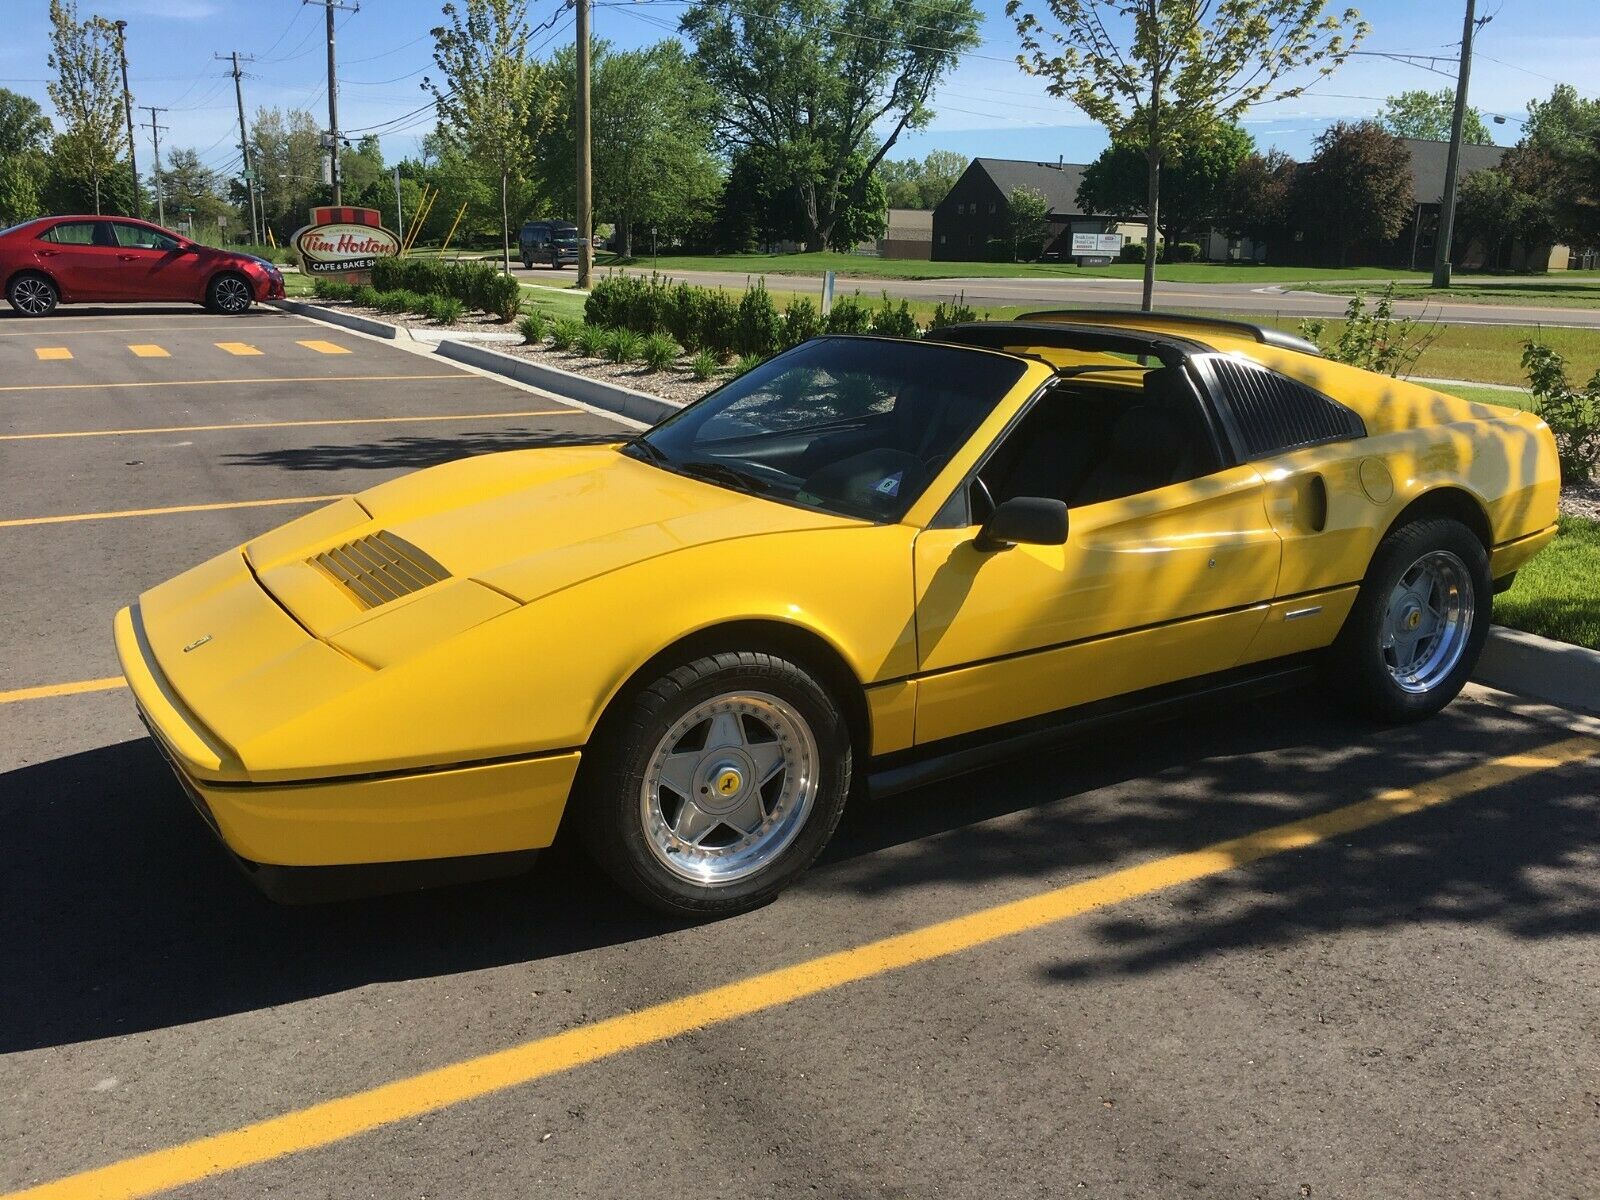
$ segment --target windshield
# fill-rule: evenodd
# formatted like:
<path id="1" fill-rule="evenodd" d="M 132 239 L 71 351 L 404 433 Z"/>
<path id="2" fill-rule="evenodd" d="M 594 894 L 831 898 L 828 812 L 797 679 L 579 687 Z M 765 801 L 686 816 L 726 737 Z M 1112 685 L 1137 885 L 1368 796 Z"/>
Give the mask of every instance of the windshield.
<path id="1" fill-rule="evenodd" d="M 837 337 L 812 340 L 753 369 L 630 444 L 627 452 L 668 469 L 801 506 L 877 521 L 897 521 L 1027 369 L 1025 365 L 991 354 L 910 341 Z"/>
<path id="2" fill-rule="evenodd" d="M 558 230 L 553 232 L 552 239 L 559 246 L 578 245 L 579 239 L 576 229 Z"/>

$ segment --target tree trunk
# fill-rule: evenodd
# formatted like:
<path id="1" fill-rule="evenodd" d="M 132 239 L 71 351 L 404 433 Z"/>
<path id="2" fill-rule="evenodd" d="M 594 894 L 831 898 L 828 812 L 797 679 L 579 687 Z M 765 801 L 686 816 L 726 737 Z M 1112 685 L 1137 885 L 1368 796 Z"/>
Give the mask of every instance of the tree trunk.
<path id="1" fill-rule="evenodd" d="M 100 182 L 98 176 L 94 176 L 94 196 L 95 214 L 100 216 L 102 209 Z"/>
<path id="2" fill-rule="evenodd" d="M 624 259 L 629 259 L 633 258 L 632 237 L 632 222 L 630 217 L 624 215 L 619 217 L 616 223 L 616 242 L 619 255 Z"/>
<path id="3" fill-rule="evenodd" d="M 503 167 L 500 174 L 500 195 L 502 223 L 503 274 L 511 274 L 509 248 L 508 179 L 508 171 Z"/>
<path id="4" fill-rule="evenodd" d="M 1156 260 L 1158 249 L 1159 217 L 1160 150 L 1156 140 L 1152 135 L 1147 146 L 1147 196 L 1146 247 L 1141 308 L 1147 312 L 1152 310 Z"/>

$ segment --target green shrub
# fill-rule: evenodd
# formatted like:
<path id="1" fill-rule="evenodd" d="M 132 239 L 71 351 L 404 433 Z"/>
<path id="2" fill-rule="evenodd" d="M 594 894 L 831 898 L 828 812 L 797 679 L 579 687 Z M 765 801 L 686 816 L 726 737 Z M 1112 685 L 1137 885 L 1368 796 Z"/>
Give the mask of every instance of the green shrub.
<path id="1" fill-rule="evenodd" d="M 551 330 L 551 347 L 558 351 L 567 351 L 575 346 L 585 326 L 584 322 L 574 318 L 565 318 L 554 321 Z"/>
<path id="2" fill-rule="evenodd" d="M 1316 344 L 1329 359 L 1392 377 L 1406 374 L 1438 335 L 1438 321 L 1425 324 L 1413 317 L 1396 317 L 1393 312 L 1394 284 L 1387 284 L 1370 311 L 1363 293 L 1357 292 L 1347 304 L 1344 326 L 1336 340 L 1330 343 L 1323 341 L 1328 324 L 1321 319 L 1303 321 L 1300 325 L 1301 335 Z"/>
<path id="3" fill-rule="evenodd" d="M 433 295 L 426 298 L 428 303 L 426 313 L 429 318 L 441 324 L 451 325 L 460 321 L 465 314 L 465 306 L 460 300 L 452 296 Z"/>
<path id="4" fill-rule="evenodd" d="M 1181 263 L 1198 261 L 1201 257 L 1202 248 L 1198 243 L 1190 242 L 1180 242 L 1171 247 L 1169 261 Z"/>
<path id="5" fill-rule="evenodd" d="M 991 262 L 1010 262 L 1015 260 L 1015 246 L 1009 238 L 991 238 L 985 244 L 985 260 Z"/>
<path id="6" fill-rule="evenodd" d="M 544 339 L 547 328 L 547 321 L 545 315 L 537 310 L 531 310 L 523 315 L 518 325 L 518 331 L 523 338 L 523 343 L 529 345 L 541 344 Z"/>
<path id="7" fill-rule="evenodd" d="M 703 350 L 694 355 L 690 363 L 690 371 L 693 378 L 698 381 L 707 381 L 714 377 L 720 364 L 718 358 L 709 351 Z"/>
<path id="8" fill-rule="evenodd" d="M 596 358 L 602 357 L 606 352 L 611 332 L 601 326 L 584 323 L 578 331 L 575 342 L 577 348 L 585 357 Z"/>
<path id="9" fill-rule="evenodd" d="M 679 345 L 669 336 L 662 333 L 655 333 L 644 339 L 641 356 L 644 363 L 653 371 L 665 370 L 674 363 L 679 353 Z"/>
<path id="10" fill-rule="evenodd" d="M 706 290 L 681 282 L 670 289 L 667 302 L 666 319 L 667 332 L 691 353 L 701 350 L 705 346 L 702 337 Z"/>
<path id="11" fill-rule="evenodd" d="M 783 348 L 787 349 L 817 336 L 823 332 L 823 322 L 816 304 L 808 298 L 798 297 L 791 301 L 784 312 L 781 342 Z"/>
<path id="12" fill-rule="evenodd" d="M 739 347 L 739 305 L 725 290 L 702 290 L 698 306 L 699 327 L 698 332 L 699 344 L 717 356 L 719 362 L 726 362 Z"/>
<path id="13" fill-rule="evenodd" d="M 896 305 L 885 290 L 879 306 L 872 314 L 872 332 L 886 336 L 915 339 L 920 336 L 921 330 L 909 307 L 908 301 L 903 298 Z"/>
<path id="14" fill-rule="evenodd" d="M 486 297 L 487 302 L 483 306 L 484 311 L 494 314 L 503 322 L 508 323 L 516 320 L 521 311 L 522 303 L 521 286 L 514 276 L 494 275 L 487 288 Z"/>
<path id="15" fill-rule="evenodd" d="M 351 295 L 355 289 L 350 285 L 341 281 L 322 277 L 313 280 L 312 291 L 316 299 L 338 301 L 350 299 Z"/>
<path id="16" fill-rule="evenodd" d="M 734 367 L 733 373 L 735 377 L 740 376 L 756 368 L 766 361 L 764 356 L 757 354 L 748 354 L 739 358 Z"/>
<path id="17" fill-rule="evenodd" d="M 376 308 L 380 294 L 378 290 L 371 285 L 363 284 L 356 287 L 351 291 L 350 298 L 352 302 L 363 307 Z"/>
<path id="18" fill-rule="evenodd" d="M 406 290 L 454 297 L 468 308 L 498 315 L 502 321 L 514 321 L 520 308 L 521 296 L 520 286 L 513 277 L 502 275 L 490 264 L 483 262 L 448 263 L 434 258 L 379 258 L 372 269 L 373 286 L 380 291 Z"/>
<path id="19" fill-rule="evenodd" d="M 405 312 L 411 307 L 415 294 L 399 289 L 382 291 L 378 292 L 375 306 L 380 313 L 389 314 L 397 314 Z"/>
<path id="20" fill-rule="evenodd" d="M 947 307 L 945 301 L 938 301 L 929 324 L 929 329 L 938 329 L 951 325 L 971 322 L 977 319 L 977 312 L 964 302 L 964 292 L 953 299 Z"/>
<path id="21" fill-rule="evenodd" d="M 642 356 L 644 347 L 644 337 L 630 329 L 618 329 L 609 332 L 605 345 L 605 356 L 614 363 L 623 364 L 635 362 Z"/>
<path id="22" fill-rule="evenodd" d="M 1121 262 L 1132 263 L 1143 263 L 1145 259 L 1145 246 L 1143 242 L 1128 241 L 1122 246 L 1119 257 Z"/>
<path id="23" fill-rule="evenodd" d="M 738 306 L 736 350 L 746 356 L 770 357 L 780 348 L 783 326 L 782 319 L 762 280 L 758 280 L 755 286 L 747 289 Z"/>
<path id="24" fill-rule="evenodd" d="M 609 328 L 621 327 L 623 314 L 626 310 L 628 297 L 636 283 L 634 277 L 619 273 L 611 273 L 594 282 L 584 307 L 584 319 L 587 324 Z"/>
<path id="25" fill-rule="evenodd" d="M 1563 479 L 1572 482 L 1587 482 L 1593 479 L 1600 464 L 1600 370 L 1596 372 L 1584 387 L 1574 387 L 1568 380 L 1564 358 L 1549 347 L 1533 341 L 1526 341 L 1521 363 L 1527 372 L 1533 396 L 1535 413 L 1545 421 L 1554 436 Z"/>
<path id="26" fill-rule="evenodd" d="M 827 331 L 831 333 L 859 334 L 868 332 L 872 324 L 872 310 L 857 294 L 839 298 L 834 301 L 826 320 Z"/>

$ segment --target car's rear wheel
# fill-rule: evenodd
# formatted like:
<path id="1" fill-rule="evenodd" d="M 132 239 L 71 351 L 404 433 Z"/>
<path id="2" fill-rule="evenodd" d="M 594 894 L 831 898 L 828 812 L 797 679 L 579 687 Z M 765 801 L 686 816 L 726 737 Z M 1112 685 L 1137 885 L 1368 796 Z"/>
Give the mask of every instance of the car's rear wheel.
<path id="1" fill-rule="evenodd" d="M 249 309 L 254 299 L 250 284 L 241 276 L 229 273 L 217 276 L 210 284 L 207 291 L 207 303 L 212 310 L 227 315 L 235 315 L 243 313 Z"/>
<path id="2" fill-rule="evenodd" d="M 58 290 L 50 279 L 40 274 L 23 274 L 13 279 L 7 287 L 7 300 L 14 311 L 25 317 L 38 317 L 50 314 L 55 308 L 59 300 Z"/>
<path id="3" fill-rule="evenodd" d="M 1347 699 L 1372 716 L 1388 722 L 1410 722 L 1436 713 L 1456 698 L 1475 667 L 1489 630 L 1492 596 L 1487 553 L 1478 536 L 1459 522 L 1443 518 L 1424 518 L 1395 529 L 1380 543 L 1330 659 L 1331 673 Z"/>
<path id="4" fill-rule="evenodd" d="M 587 758 L 578 798 L 580 831 L 593 856 L 620 885 L 655 908 L 681 915 L 729 915 L 766 904 L 809 866 L 833 833 L 851 784 L 851 742 L 844 718 L 824 687 L 803 668 L 771 653 L 744 651 L 714 654 L 671 670 L 627 699 L 607 718 Z"/>

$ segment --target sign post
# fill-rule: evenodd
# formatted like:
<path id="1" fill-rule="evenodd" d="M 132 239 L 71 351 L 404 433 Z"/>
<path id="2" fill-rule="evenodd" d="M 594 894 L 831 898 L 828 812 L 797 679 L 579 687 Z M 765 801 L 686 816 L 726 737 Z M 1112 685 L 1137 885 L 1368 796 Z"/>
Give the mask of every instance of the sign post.
<path id="1" fill-rule="evenodd" d="M 396 235 L 382 226 L 380 213 L 374 209 L 339 206 L 319 206 L 310 210 L 310 223 L 295 232 L 290 243 L 299 258 L 303 270 L 309 277 L 329 277 L 353 284 L 371 283 L 371 269 L 379 258 L 399 254 L 400 242 Z"/>

